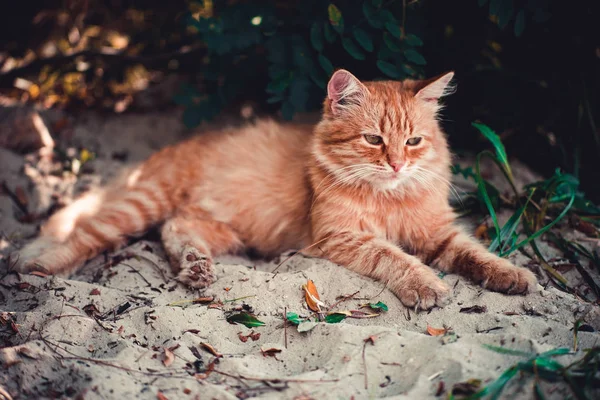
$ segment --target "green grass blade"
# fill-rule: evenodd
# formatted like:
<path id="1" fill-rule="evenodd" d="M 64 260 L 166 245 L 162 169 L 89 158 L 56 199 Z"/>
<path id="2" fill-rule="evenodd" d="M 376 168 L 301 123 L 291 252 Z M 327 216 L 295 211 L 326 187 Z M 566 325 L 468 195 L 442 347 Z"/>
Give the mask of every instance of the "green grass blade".
<path id="1" fill-rule="evenodd" d="M 569 354 L 571 351 L 570 349 L 566 347 L 561 347 L 563 348 L 558 348 L 539 354 L 539 356 L 537 357 L 544 358 L 552 357 Z"/>
<path id="2" fill-rule="evenodd" d="M 481 176 L 480 167 L 480 163 L 483 156 L 487 156 L 496 159 L 491 152 L 485 151 L 478 154 L 476 160 L 476 166 L 475 164 L 476 171 L 475 176 L 479 193 L 482 197 L 487 208 L 495 228 L 496 232 L 496 237 L 500 237 L 500 229 L 496 214 L 490 198 L 488 194 L 487 190 L 485 186 L 485 182 Z"/>
<path id="3" fill-rule="evenodd" d="M 551 222 L 546 225 L 528 237 L 519 242 L 506 251 L 505 254 L 509 254 L 518 249 L 522 247 L 536 239 L 545 233 L 563 218 L 564 218 L 571 208 L 575 199 L 575 193 L 572 191 L 572 195 L 568 204 L 564 208 L 560 214 Z"/>
<path id="4" fill-rule="evenodd" d="M 482 346 L 497 353 L 525 357 L 534 357 L 537 355 L 534 353 L 526 352 L 524 351 L 511 349 L 492 345 L 484 344 Z"/>
<path id="5" fill-rule="evenodd" d="M 491 129 L 486 125 L 478 123 L 472 123 L 472 127 L 473 126 L 480 131 L 479 132 L 491 142 L 494 147 L 496 154 L 509 176 L 512 178 L 512 172 L 509 165 L 507 156 L 505 148 L 499 136 Z"/>

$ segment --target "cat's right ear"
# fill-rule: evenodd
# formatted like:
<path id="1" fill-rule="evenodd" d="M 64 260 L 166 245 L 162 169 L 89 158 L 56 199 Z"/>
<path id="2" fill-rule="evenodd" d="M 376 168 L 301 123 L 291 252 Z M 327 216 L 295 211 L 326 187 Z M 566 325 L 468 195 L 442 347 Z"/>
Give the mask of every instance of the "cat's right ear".
<path id="1" fill-rule="evenodd" d="M 368 90 L 356 77 L 346 70 L 340 69 L 334 73 L 329 82 L 327 88 L 327 98 L 325 104 L 325 114 L 336 117 L 351 109 L 361 105 L 366 99 L 368 94 Z"/>

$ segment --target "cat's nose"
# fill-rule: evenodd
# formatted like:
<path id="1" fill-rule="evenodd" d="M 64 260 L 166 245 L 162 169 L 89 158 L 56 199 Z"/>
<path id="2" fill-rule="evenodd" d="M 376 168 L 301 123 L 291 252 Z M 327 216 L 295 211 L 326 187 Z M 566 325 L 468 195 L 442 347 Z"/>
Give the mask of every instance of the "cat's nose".
<path id="1" fill-rule="evenodd" d="M 402 168 L 404 166 L 404 162 L 399 162 L 399 161 L 397 162 L 390 162 L 389 164 L 395 172 L 399 172 Z"/>

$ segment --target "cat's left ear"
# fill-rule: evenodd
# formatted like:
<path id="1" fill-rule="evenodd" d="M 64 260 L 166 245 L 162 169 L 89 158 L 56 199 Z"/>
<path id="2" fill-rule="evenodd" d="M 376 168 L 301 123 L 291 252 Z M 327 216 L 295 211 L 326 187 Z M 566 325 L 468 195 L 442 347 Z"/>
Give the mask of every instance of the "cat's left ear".
<path id="1" fill-rule="evenodd" d="M 454 76 L 454 72 L 448 72 L 441 75 L 430 79 L 416 82 L 415 89 L 415 97 L 420 99 L 437 105 L 438 102 L 441 97 L 454 93 L 456 87 L 450 83 Z"/>

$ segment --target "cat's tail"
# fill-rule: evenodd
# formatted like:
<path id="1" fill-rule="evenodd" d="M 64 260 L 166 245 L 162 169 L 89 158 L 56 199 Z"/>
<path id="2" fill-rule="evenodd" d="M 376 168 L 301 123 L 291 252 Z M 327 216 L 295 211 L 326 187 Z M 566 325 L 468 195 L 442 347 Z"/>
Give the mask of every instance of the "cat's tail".
<path id="1" fill-rule="evenodd" d="M 11 254 L 11 262 L 17 271 L 26 272 L 37 270 L 52 274 L 69 274 L 88 260 L 104 250 L 114 248 L 123 244 L 127 237 L 142 233 L 151 226 L 166 219 L 172 211 L 172 201 L 167 188 L 152 180 L 145 180 L 130 186 L 125 182 L 97 192 L 88 193 L 53 215 L 41 229 L 41 236 L 16 253 Z"/>

